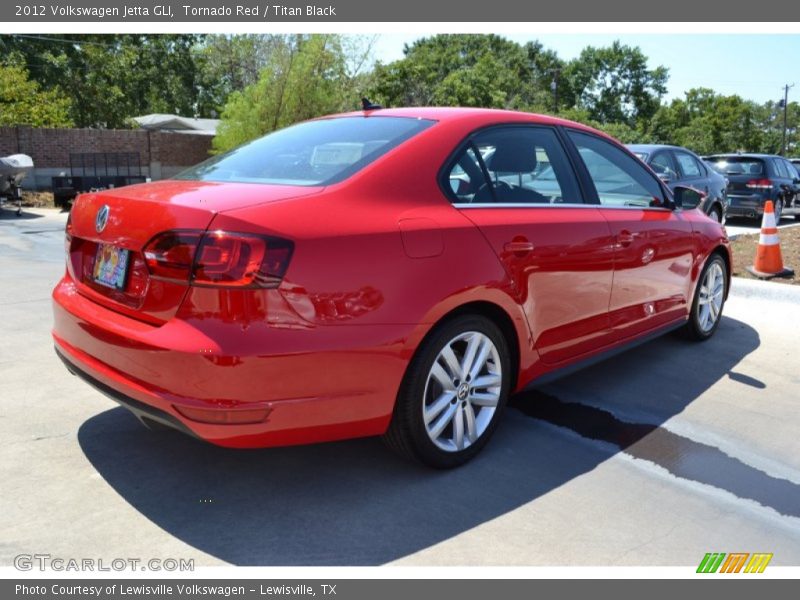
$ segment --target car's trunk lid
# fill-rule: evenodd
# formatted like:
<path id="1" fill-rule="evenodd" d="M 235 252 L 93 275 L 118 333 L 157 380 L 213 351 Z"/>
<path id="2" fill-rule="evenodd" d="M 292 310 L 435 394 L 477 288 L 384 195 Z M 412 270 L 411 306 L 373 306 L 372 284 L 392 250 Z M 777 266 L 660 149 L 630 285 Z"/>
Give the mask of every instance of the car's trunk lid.
<path id="1" fill-rule="evenodd" d="M 216 213 L 243 207 L 286 200 L 318 193 L 323 188 L 313 187 L 218 183 L 191 181 L 168 180 L 156 183 L 139 185 L 80 195 L 73 207 L 68 228 L 68 267 L 80 293 L 109 308 L 136 318 L 156 324 L 163 323 L 175 314 L 189 286 L 185 283 L 151 278 L 144 259 L 144 247 L 158 234 L 171 230 L 206 230 Z M 115 263 L 122 264 L 127 258 L 120 289 L 99 282 L 95 269 L 98 253 L 103 251 L 110 252 Z M 101 228 L 97 217 L 108 207 L 105 225 Z M 117 254 L 116 249 L 127 251 Z"/>

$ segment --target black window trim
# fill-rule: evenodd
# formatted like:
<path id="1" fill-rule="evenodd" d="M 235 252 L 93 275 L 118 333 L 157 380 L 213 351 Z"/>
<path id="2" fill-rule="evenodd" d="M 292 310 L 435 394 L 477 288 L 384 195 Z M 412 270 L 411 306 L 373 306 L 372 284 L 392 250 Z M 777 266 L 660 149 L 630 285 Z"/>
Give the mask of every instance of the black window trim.
<path id="1" fill-rule="evenodd" d="M 603 205 L 600 201 L 593 181 L 580 155 L 575 143 L 567 133 L 573 132 L 589 136 L 613 145 L 618 148 L 638 162 L 643 162 L 625 146 L 606 137 L 581 128 L 564 126 L 564 138 L 568 143 L 574 156 L 580 161 L 578 169 L 580 172 L 579 177 L 588 183 L 593 199 L 593 205 L 612 210 L 645 210 L 674 212 L 677 207 L 674 203 L 673 196 L 671 192 L 664 182 L 648 169 L 644 172 L 656 182 L 663 195 L 664 206 L 619 206 Z"/>
<path id="2" fill-rule="evenodd" d="M 467 134 L 464 139 L 459 142 L 445 160 L 438 173 L 437 180 L 440 190 L 444 195 L 450 206 L 456 209 L 503 208 L 571 208 L 598 207 L 599 201 L 595 198 L 593 203 L 582 180 L 573 156 L 569 142 L 561 132 L 561 126 L 530 122 L 518 122 L 498 123 L 479 127 Z M 582 201 L 573 203 L 506 203 L 500 202 L 484 203 L 468 203 L 458 202 L 450 186 L 449 175 L 462 153 L 471 147 L 478 157 L 483 174 L 487 181 L 491 182 L 491 178 L 484 162 L 474 143 L 476 137 L 494 129 L 509 129 L 507 128 L 547 129 L 554 132 L 572 170 Z M 496 198 L 492 187 L 493 198 Z"/>

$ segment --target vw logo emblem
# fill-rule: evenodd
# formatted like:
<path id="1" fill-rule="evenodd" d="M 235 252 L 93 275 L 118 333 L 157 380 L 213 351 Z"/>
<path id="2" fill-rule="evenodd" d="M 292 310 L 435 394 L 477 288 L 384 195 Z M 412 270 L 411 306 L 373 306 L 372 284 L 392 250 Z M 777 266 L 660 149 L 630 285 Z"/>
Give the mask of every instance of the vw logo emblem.
<path id="1" fill-rule="evenodd" d="M 97 212 L 95 224 L 97 233 L 100 233 L 104 230 L 107 224 L 109 215 L 109 209 L 108 205 L 103 205 Z"/>

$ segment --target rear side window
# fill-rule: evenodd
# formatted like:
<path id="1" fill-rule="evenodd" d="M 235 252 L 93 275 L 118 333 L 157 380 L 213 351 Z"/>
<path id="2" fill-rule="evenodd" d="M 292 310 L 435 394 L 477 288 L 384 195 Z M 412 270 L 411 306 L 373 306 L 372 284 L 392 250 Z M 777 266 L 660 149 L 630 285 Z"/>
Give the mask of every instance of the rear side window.
<path id="1" fill-rule="evenodd" d="M 275 184 L 306 186 L 328 185 L 346 179 L 395 147 L 433 125 L 435 121 L 413 118 L 370 116 L 366 117 L 344 117 L 304 122 L 267 135 L 219 156 L 210 159 L 178 175 L 178 179 L 206 181 Z"/>
<path id="2" fill-rule="evenodd" d="M 663 191 L 658 181 L 634 158 L 612 143 L 590 134 L 570 130 L 569 135 L 575 144 L 596 190 L 601 205 L 613 207 L 647 207 L 664 205 Z"/>
<path id="3" fill-rule="evenodd" d="M 675 154 L 679 169 L 684 178 L 698 178 L 704 176 L 703 168 L 694 157 L 684 152 L 675 152 Z"/>
<path id="4" fill-rule="evenodd" d="M 760 159 L 756 159 L 741 157 L 712 157 L 707 161 L 716 171 L 724 175 L 747 175 L 766 176 L 766 170 L 764 162 Z"/>
<path id="5" fill-rule="evenodd" d="M 491 203 L 534 204 L 581 203 L 582 197 L 574 173 L 556 133 L 552 129 L 540 127 L 504 127 L 488 129 L 475 135 L 456 157 L 447 174 L 451 202 L 463 204 L 469 203 L 478 204 Z"/>
<path id="6" fill-rule="evenodd" d="M 785 178 L 793 178 L 790 171 L 784 161 L 780 159 L 774 159 L 775 166 L 780 177 Z"/>

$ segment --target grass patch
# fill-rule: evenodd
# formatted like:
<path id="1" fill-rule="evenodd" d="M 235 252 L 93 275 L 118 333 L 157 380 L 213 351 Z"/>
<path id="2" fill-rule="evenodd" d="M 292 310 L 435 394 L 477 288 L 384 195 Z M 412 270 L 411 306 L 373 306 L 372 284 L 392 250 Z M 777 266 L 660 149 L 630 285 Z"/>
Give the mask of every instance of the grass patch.
<path id="1" fill-rule="evenodd" d="M 800 269 L 800 227 L 779 229 L 780 244 L 784 265 L 795 269 L 796 273 L 793 278 L 776 278 L 769 281 L 799 285 L 800 281 L 796 272 Z M 750 279 L 756 279 L 745 268 L 753 265 L 759 238 L 759 233 L 742 235 L 731 242 L 733 254 L 733 275 Z"/>

